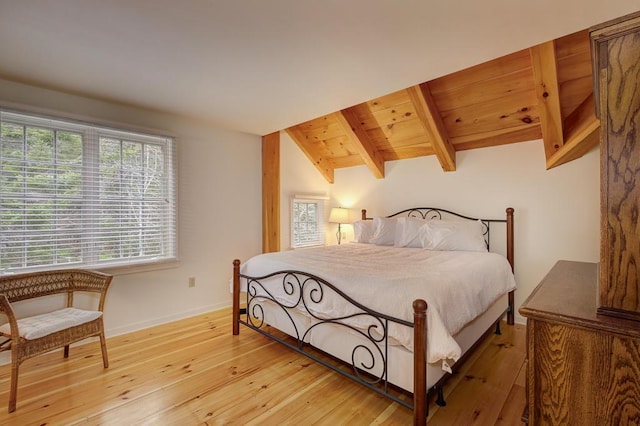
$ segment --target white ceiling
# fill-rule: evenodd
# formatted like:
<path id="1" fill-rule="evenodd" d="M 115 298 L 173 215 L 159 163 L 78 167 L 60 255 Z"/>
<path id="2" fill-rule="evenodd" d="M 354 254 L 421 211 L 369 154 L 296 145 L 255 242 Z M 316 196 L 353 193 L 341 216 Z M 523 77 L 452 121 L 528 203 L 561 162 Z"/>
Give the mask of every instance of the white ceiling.
<path id="1" fill-rule="evenodd" d="M 640 9 L 640 0 L 538 0 L 534 3 L 514 0 L 115 0 L 0 0 L 0 78 L 205 120 L 217 126 L 262 135 L 531 46 Z"/>

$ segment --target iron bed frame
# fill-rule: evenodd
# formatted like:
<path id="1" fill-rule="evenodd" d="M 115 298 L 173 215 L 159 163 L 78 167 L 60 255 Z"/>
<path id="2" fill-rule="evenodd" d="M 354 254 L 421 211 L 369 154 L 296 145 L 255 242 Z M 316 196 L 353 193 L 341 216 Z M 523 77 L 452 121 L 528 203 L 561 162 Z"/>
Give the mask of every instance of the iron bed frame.
<path id="1" fill-rule="evenodd" d="M 240 259 L 233 260 L 233 317 L 232 329 L 233 335 L 238 335 L 240 324 L 252 329 L 369 388 L 412 410 L 415 424 L 424 424 L 428 415 L 428 396 L 437 391 L 439 404 L 443 405 L 442 384 L 449 376 L 443 376 L 431 389 L 427 389 L 426 330 L 426 315 L 428 303 L 421 299 L 413 301 L 414 321 L 410 322 L 374 311 L 354 300 L 323 278 L 299 270 L 283 270 L 259 277 L 253 277 L 240 273 Z M 398 397 L 392 390 L 396 387 L 388 381 L 389 329 L 390 323 L 413 328 L 414 347 L 413 356 L 413 405 Z M 350 365 L 352 372 L 347 371 L 316 355 L 315 349 L 308 341 L 311 330 L 327 324 L 348 328 L 368 344 L 356 343 L 352 348 Z M 490 246 L 490 228 L 492 223 L 506 223 L 506 256 L 512 270 L 514 266 L 514 251 L 513 208 L 506 208 L 506 219 L 488 219 L 474 218 L 440 208 L 419 207 L 402 210 L 386 217 L 408 216 L 426 219 L 441 219 L 443 214 L 469 220 L 480 220 L 484 227 L 483 231 L 488 250 Z M 278 306 L 291 322 L 293 333 L 288 333 L 294 340 L 277 336 L 264 327 L 266 323 L 263 304 L 268 301 Z M 339 317 L 325 318 L 314 314 L 312 307 L 320 303 L 328 292 L 332 292 L 356 309 L 355 313 Z M 279 302 L 262 281 L 276 278 L 281 282 L 282 288 L 293 301 L 288 303 Z M 508 293 L 508 306 L 495 322 L 498 334 L 500 321 L 506 312 L 508 325 L 514 325 L 514 290 Z M 307 329 L 299 330 L 291 311 L 301 309 L 315 320 Z M 240 278 L 247 281 L 245 308 L 240 308 Z M 369 325 L 356 327 L 345 322 L 356 317 Z M 454 366 L 458 367 L 474 349 L 475 343 Z M 362 219 L 367 221 L 366 210 L 362 210 Z M 476 344 L 492 329 L 492 325 Z M 376 369 L 382 373 L 372 373 Z"/>

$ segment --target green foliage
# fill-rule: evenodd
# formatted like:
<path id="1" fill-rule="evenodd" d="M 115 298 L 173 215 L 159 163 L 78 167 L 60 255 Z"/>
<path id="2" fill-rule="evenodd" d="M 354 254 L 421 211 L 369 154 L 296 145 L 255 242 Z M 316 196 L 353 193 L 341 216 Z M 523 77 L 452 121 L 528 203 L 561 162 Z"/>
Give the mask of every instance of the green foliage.
<path id="1" fill-rule="evenodd" d="M 162 254 L 161 222 L 164 205 L 165 154 L 162 146 L 103 137 L 99 141 L 99 152 L 92 167 L 91 156 L 84 152 L 83 137 L 80 133 L 2 122 L 0 129 L 0 269 L 83 262 L 83 245 L 89 244 L 82 236 L 87 233 L 87 216 L 98 220 L 98 227 L 93 231 L 100 261 L 147 256 L 157 256 Z"/>

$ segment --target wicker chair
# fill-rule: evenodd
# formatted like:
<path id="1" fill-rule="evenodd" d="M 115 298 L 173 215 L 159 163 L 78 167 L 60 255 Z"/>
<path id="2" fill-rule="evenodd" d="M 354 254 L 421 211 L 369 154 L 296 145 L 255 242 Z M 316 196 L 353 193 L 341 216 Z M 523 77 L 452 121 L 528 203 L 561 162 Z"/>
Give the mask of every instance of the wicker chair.
<path id="1" fill-rule="evenodd" d="M 97 271 L 77 270 L 61 270 L 9 275 L 0 277 L 0 312 L 6 315 L 8 323 L 0 327 L 0 336 L 4 341 L 0 342 L 0 351 L 11 350 L 11 386 L 7 411 L 12 412 L 16 410 L 18 373 L 20 364 L 28 358 L 57 349 L 64 348 L 64 358 L 69 356 L 69 345 L 89 337 L 98 336 L 100 341 L 104 368 L 108 368 L 108 360 L 102 315 L 107 291 L 111 281 L 111 276 Z M 12 305 L 16 302 L 43 296 L 66 293 L 66 308 L 31 317 L 18 319 Z M 91 311 L 77 309 L 73 307 L 74 292 L 90 292 L 99 293 L 98 311 Z"/>

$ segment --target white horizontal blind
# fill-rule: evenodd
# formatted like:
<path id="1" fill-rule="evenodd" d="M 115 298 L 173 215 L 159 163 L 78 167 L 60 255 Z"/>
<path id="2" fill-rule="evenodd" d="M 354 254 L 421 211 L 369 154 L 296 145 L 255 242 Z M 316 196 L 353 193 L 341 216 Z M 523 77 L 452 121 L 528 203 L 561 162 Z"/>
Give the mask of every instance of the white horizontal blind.
<path id="1" fill-rule="evenodd" d="M 325 244 L 324 217 L 324 199 L 317 197 L 311 197 L 295 196 L 291 201 L 291 248 L 298 248 L 319 245 Z"/>
<path id="2" fill-rule="evenodd" d="M 168 260 L 177 258 L 175 172 L 175 146 L 172 138 L 134 133 L 0 110 L 0 273 L 4 272 L 72 266 L 94 267 L 119 266 Z"/>

